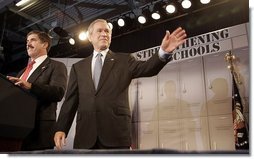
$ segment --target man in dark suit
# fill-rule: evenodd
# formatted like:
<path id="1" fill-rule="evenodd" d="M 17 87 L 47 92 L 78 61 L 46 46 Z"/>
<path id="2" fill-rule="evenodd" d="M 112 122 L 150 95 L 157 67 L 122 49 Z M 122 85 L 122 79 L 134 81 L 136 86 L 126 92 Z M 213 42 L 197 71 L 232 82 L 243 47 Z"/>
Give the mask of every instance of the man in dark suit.
<path id="1" fill-rule="evenodd" d="M 56 131 L 54 139 L 55 143 L 57 149 L 62 149 L 65 143 L 66 134 L 68 134 L 76 112 L 77 112 L 76 128 L 74 143 L 74 149 L 129 149 L 131 144 L 131 116 L 128 98 L 128 88 L 132 79 L 140 77 L 147 77 L 156 75 L 172 58 L 171 52 L 185 41 L 186 35 L 185 30 L 178 28 L 171 34 L 167 31 L 160 48 L 159 53 L 154 54 L 148 61 L 144 62 L 135 60 L 135 58 L 129 54 L 123 53 L 113 53 L 109 48 L 111 41 L 111 36 L 112 30 L 104 19 L 98 19 L 91 23 L 88 29 L 88 37 L 94 48 L 93 54 L 77 63 L 72 66 L 66 96 L 60 112 L 56 127 Z M 97 86 L 94 81 L 96 78 L 96 67 L 97 54 L 101 55 L 102 65 L 103 65 L 99 81 Z"/>
<path id="2" fill-rule="evenodd" d="M 28 67 L 20 72 L 17 77 L 12 77 L 8 76 L 9 80 L 13 81 L 15 84 L 20 86 L 36 96 L 38 100 L 36 115 L 35 126 L 31 133 L 23 140 L 21 150 L 31 150 L 54 149 L 54 144 L 53 140 L 54 136 L 54 132 L 53 129 L 56 122 L 56 116 L 57 102 L 63 98 L 66 89 L 67 81 L 67 71 L 66 66 L 62 63 L 51 59 L 46 55 L 49 49 L 51 44 L 51 40 L 48 34 L 38 31 L 30 31 L 27 36 L 27 51 L 30 58 L 30 63 L 33 63 L 32 67 Z M 28 68 L 31 68 L 29 73 Z"/>

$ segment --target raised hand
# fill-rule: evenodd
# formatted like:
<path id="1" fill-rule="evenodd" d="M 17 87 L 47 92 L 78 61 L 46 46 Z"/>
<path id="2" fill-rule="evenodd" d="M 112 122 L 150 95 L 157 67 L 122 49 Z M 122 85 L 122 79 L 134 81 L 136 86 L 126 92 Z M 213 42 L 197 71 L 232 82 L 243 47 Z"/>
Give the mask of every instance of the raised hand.
<path id="1" fill-rule="evenodd" d="M 185 31 L 185 30 L 180 27 L 177 28 L 177 29 L 172 32 L 172 33 L 171 35 L 169 31 L 166 31 L 166 34 L 163 39 L 161 45 L 162 50 L 166 52 L 170 53 L 174 50 L 180 45 L 185 42 L 187 35 Z"/>

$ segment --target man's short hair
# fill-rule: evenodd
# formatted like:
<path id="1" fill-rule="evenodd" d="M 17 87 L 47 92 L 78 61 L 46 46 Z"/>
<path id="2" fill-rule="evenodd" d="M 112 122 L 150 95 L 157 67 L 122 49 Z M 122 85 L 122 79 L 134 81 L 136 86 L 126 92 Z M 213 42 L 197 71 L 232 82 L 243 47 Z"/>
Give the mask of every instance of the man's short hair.
<path id="1" fill-rule="evenodd" d="M 92 22 L 90 24 L 88 28 L 88 38 L 92 33 L 94 28 L 94 24 L 98 22 L 100 22 L 108 24 L 108 22 L 104 19 L 97 19 Z M 109 26 L 111 33 L 112 31 L 112 30 Z"/>

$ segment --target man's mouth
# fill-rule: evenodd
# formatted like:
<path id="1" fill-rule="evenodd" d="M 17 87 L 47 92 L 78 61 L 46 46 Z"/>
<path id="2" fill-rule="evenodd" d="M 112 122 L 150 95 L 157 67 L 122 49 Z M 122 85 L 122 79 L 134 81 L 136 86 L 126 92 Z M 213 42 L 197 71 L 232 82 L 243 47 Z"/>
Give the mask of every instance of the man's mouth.
<path id="1" fill-rule="evenodd" d="M 32 49 L 35 48 L 31 45 L 27 45 L 27 49 Z"/>
<path id="2" fill-rule="evenodd" d="M 108 41 L 108 39 L 106 38 L 102 38 L 99 40 Z"/>

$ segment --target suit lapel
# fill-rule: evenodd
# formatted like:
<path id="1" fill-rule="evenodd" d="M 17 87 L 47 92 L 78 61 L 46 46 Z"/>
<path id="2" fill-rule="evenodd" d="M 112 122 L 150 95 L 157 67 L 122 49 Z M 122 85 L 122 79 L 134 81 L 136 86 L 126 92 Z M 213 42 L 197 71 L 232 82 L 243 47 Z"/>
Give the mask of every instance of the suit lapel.
<path id="1" fill-rule="evenodd" d="M 48 66 L 50 62 L 50 59 L 47 57 L 35 70 L 28 79 L 28 82 L 32 83 L 39 77 L 41 73 L 45 71 L 47 68 L 48 70 Z"/>
<path id="2" fill-rule="evenodd" d="M 102 70 L 98 86 L 97 91 L 98 92 L 100 90 L 108 76 L 109 76 L 111 70 L 114 64 L 116 59 L 115 58 L 114 53 L 111 51 L 109 51 L 106 56 L 105 59 Z"/>

